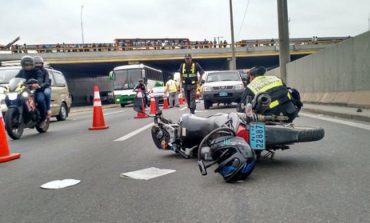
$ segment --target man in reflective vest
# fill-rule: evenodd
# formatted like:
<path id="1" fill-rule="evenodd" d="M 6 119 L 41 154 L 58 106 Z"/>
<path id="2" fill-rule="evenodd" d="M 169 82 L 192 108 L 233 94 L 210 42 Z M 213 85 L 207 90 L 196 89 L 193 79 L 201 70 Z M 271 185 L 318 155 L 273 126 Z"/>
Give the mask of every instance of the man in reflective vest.
<path id="1" fill-rule="evenodd" d="M 167 81 L 165 89 L 165 93 L 168 93 L 169 95 L 169 102 L 170 108 L 175 107 L 173 106 L 179 107 L 178 94 L 180 87 L 179 88 L 179 83 L 173 79 L 172 80 L 172 76 L 169 76 L 169 80 Z"/>
<path id="2" fill-rule="evenodd" d="M 282 80 L 274 76 L 264 76 L 267 68 L 261 67 L 252 68 L 249 73 L 249 82 L 244 93 L 242 97 L 242 102 L 246 103 L 246 100 L 248 97 L 254 99 L 255 103 L 257 100 L 256 99 L 261 93 L 268 94 L 271 98 L 271 102 L 267 110 L 263 111 L 263 115 L 278 115 L 282 114 L 289 117 L 289 122 L 292 122 L 295 118 L 297 116 L 298 110 L 294 103 L 292 101 L 292 96 L 288 89 L 282 81 Z M 256 102 L 253 106 L 253 110 L 258 106 Z"/>
<path id="3" fill-rule="evenodd" d="M 197 63 L 192 61 L 192 58 L 190 54 L 186 54 L 188 55 L 185 55 L 185 63 L 182 63 L 179 69 L 180 77 L 182 86 L 188 106 L 189 110 L 190 108 L 190 113 L 194 114 L 196 107 L 196 92 L 198 84 L 199 81 L 199 84 L 201 79 L 202 81 L 202 76 L 204 72 L 203 68 Z M 198 80 L 198 72 L 200 75 L 200 80 Z"/>

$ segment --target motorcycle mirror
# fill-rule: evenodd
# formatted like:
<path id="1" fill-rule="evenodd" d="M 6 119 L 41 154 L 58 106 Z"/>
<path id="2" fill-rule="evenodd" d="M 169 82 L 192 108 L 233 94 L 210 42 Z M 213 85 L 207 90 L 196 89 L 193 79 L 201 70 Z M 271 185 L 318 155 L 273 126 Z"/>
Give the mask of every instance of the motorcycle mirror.
<path id="1" fill-rule="evenodd" d="M 203 161 L 204 160 L 198 160 L 198 164 L 200 171 L 203 176 L 207 175 L 207 173 L 205 165 Z"/>

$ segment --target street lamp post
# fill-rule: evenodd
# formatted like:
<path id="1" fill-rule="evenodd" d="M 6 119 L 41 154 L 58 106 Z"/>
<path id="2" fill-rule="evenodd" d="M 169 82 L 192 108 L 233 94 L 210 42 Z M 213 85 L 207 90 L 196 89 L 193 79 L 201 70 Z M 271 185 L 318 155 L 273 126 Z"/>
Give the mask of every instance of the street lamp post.
<path id="1" fill-rule="evenodd" d="M 279 37 L 279 56 L 280 72 L 280 76 L 282 80 L 282 81 L 286 83 L 287 79 L 287 73 L 286 64 L 290 62 L 289 45 L 289 24 L 287 4 L 287 0 L 277 0 L 278 15 Z"/>
<path id="2" fill-rule="evenodd" d="M 82 42 L 84 45 L 84 38 L 83 23 L 83 9 L 84 5 L 81 5 L 80 17 L 81 21 L 81 28 Z"/>
<path id="3" fill-rule="evenodd" d="M 233 19 L 233 15 L 232 0 L 229 0 L 230 14 L 230 18 L 231 34 L 231 41 L 232 55 L 230 67 L 231 70 L 236 70 L 236 63 L 235 50 L 234 33 Z"/>

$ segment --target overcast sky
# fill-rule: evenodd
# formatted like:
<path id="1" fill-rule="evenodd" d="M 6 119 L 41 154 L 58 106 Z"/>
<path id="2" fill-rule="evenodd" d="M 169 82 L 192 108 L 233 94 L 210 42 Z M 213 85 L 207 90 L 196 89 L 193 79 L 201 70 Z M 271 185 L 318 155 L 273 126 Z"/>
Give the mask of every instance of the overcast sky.
<path id="1" fill-rule="evenodd" d="M 230 30 L 228 0 L 0 0 L 0 43 L 5 44 L 18 36 L 22 37 L 18 43 L 36 44 L 43 43 L 76 43 L 81 42 L 80 11 L 83 3 L 83 18 L 85 42 L 112 42 L 116 38 L 161 38 L 168 37 L 189 38 L 193 40 L 213 39 L 213 37 L 221 36 L 230 41 Z M 355 36 L 368 30 L 368 22 L 370 10 L 370 0 L 288 0 L 290 23 L 290 37 L 335 36 Z M 278 38 L 278 33 L 276 0 L 248 0 L 233 0 L 235 31 L 236 40 L 262 38 Z M 244 22 L 243 16 L 246 10 Z"/>

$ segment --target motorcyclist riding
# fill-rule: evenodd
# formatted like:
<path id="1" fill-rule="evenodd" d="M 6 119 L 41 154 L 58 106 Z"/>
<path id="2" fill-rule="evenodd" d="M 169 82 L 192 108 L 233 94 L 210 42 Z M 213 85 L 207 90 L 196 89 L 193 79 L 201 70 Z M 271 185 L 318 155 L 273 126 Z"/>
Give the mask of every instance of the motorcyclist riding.
<path id="1" fill-rule="evenodd" d="M 268 94 L 271 98 L 271 102 L 266 110 L 261 113 L 264 115 L 281 115 L 288 116 L 289 118 L 288 122 L 292 122 L 297 116 L 298 112 L 298 108 L 293 102 L 292 95 L 281 79 L 280 79 L 275 76 L 263 76 L 266 72 L 266 68 L 261 66 L 261 67 L 252 68 L 249 72 L 248 78 L 249 82 L 244 93 L 243 93 L 241 106 L 239 106 L 238 111 L 243 113 L 243 102 L 246 106 L 246 100 L 249 98 L 253 99 L 253 109 L 256 109 L 258 106 L 258 97 L 263 94 Z"/>
<path id="2" fill-rule="evenodd" d="M 139 79 L 139 83 L 135 86 L 134 91 L 138 91 L 136 90 L 141 89 L 142 93 L 143 93 L 144 103 L 146 105 L 148 105 L 147 94 L 147 90 L 143 79 Z"/>
<path id="3" fill-rule="evenodd" d="M 51 87 L 50 89 L 51 83 L 51 79 L 49 78 L 49 74 L 47 70 L 44 67 L 44 62 L 43 58 L 39 56 L 36 56 L 34 57 L 35 69 L 40 71 L 42 75 L 43 81 L 44 82 L 40 84 L 40 88 L 39 91 L 43 91 L 43 92 L 45 96 L 46 109 L 48 118 L 52 117 L 51 116 L 50 104 L 51 100 Z"/>
<path id="4" fill-rule="evenodd" d="M 35 68 L 34 58 L 30 56 L 26 55 L 26 56 L 22 57 L 21 62 L 22 70 L 20 70 L 16 77 L 26 79 L 26 81 L 33 79 L 37 80 L 38 83 L 35 83 L 31 85 L 32 89 L 36 90 L 35 93 L 35 97 L 37 104 L 37 108 L 39 109 L 41 118 L 40 116 L 41 123 L 45 121 L 46 117 L 46 109 L 45 96 L 43 91 L 40 87 L 42 86 L 44 82 L 43 75 L 40 70 L 36 69 Z"/>

